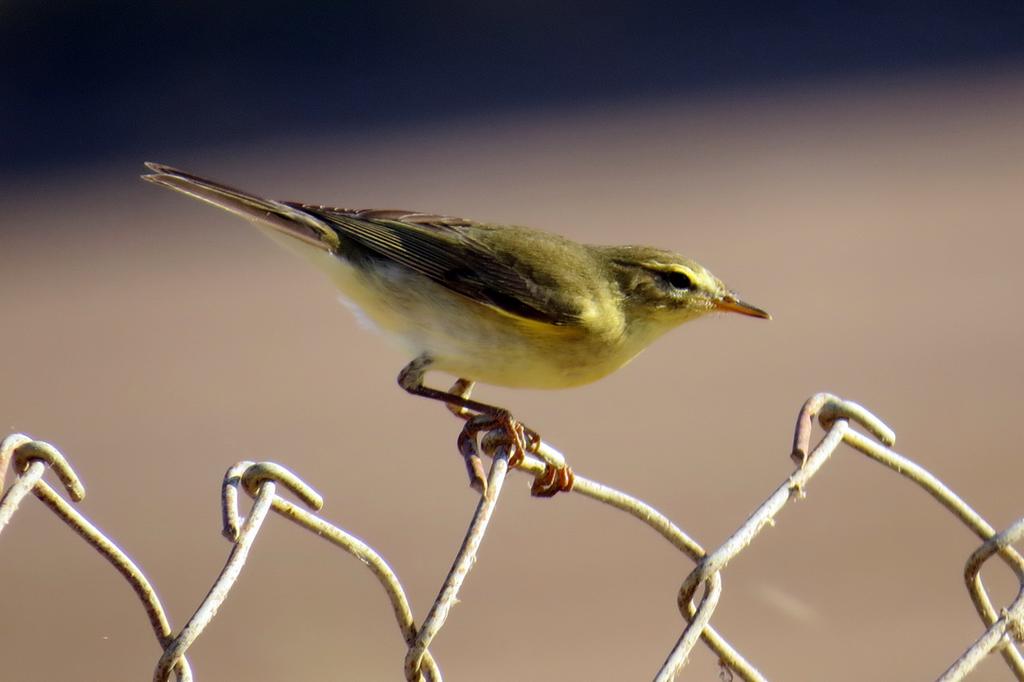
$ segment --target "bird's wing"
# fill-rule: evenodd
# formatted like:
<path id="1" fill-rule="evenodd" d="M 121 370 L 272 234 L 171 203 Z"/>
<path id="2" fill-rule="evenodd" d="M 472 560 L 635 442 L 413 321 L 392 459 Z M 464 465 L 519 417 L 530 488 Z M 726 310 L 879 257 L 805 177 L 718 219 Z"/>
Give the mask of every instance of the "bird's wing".
<path id="1" fill-rule="evenodd" d="M 370 256 L 396 263 L 420 274 L 457 293 L 515 316 L 555 325 L 566 325 L 578 321 L 582 312 L 561 300 L 552 300 L 550 289 L 541 286 L 526 274 L 516 254 L 504 249 L 500 254 L 479 236 L 506 229 L 459 218 L 391 209 L 370 209 L 354 210 L 284 202 L 327 223 L 337 231 L 342 242 L 339 251 L 345 253 L 345 240 L 352 240 Z"/>
<path id="2" fill-rule="evenodd" d="M 552 268 L 539 272 L 526 266 L 515 248 L 495 249 L 487 243 L 486 235 L 505 232 L 505 228 L 486 225 L 459 218 L 388 209 L 346 209 L 271 200 L 163 164 L 146 163 L 152 173 L 142 176 L 145 180 L 165 186 L 267 226 L 311 245 L 347 258 L 382 259 L 410 269 L 457 293 L 511 315 L 549 324 L 568 325 L 578 321 L 584 312 L 564 297 L 556 284 L 559 273 Z M 547 259 L 534 257 L 544 266 Z"/>

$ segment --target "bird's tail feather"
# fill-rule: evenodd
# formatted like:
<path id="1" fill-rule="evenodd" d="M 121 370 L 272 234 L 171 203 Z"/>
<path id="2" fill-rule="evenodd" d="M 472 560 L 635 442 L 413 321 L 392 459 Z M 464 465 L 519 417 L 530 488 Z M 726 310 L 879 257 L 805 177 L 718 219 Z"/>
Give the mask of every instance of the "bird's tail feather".
<path id="1" fill-rule="evenodd" d="M 326 251 L 335 251 L 339 245 L 337 233 L 323 221 L 307 212 L 285 203 L 260 197 L 162 164 L 147 162 L 145 166 L 154 172 L 141 176 L 144 180 L 167 187 L 251 220 Z"/>

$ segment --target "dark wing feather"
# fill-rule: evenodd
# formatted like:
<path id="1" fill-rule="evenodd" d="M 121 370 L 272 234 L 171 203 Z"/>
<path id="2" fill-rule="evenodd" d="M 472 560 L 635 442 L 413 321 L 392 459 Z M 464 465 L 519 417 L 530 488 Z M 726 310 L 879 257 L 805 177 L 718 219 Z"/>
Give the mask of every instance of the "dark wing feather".
<path id="1" fill-rule="evenodd" d="M 336 229 L 342 241 L 350 240 L 367 252 L 367 256 L 382 258 L 413 270 L 457 293 L 521 317 L 556 325 L 570 324 L 579 320 L 579 311 L 566 311 L 564 302 L 557 306 L 516 264 L 515 255 L 506 253 L 499 257 L 487 243 L 473 235 L 504 228 L 476 223 L 465 219 L 388 209 L 347 210 L 313 205 L 288 203 L 323 220 Z"/>

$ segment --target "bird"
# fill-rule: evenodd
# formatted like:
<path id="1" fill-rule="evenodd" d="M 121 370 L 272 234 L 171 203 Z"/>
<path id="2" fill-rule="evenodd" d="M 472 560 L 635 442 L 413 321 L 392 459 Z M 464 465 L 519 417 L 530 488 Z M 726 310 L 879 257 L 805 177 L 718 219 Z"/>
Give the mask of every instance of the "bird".
<path id="1" fill-rule="evenodd" d="M 408 393 L 443 402 L 468 422 L 459 442 L 475 489 L 487 489 L 481 466 L 471 443 L 476 432 L 502 427 L 523 452 L 536 446 L 540 438 L 513 418 L 507 409 L 470 398 L 476 382 L 514 388 L 559 389 L 589 384 L 623 367 L 663 334 L 682 324 L 717 311 L 771 320 L 770 313 L 746 302 L 701 264 L 672 251 L 648 246 L 583 244 L 550 232 L 429 213 L 392 209 L 353 209 L 265 198 L 164 164 L 148 162 L 144 180 L 171 189 L 248 219 L 279 244 L 302 256 L 328 275 L 345 300 L 411 358 L 398 375 L 398 384 Z M 572 488 L 572 471 L 550 469 L 534 485 L 534 495 L 549 495 Z M 449 391 L 426 386 L 423 378 L 431 370 L 457 377 Z"/>

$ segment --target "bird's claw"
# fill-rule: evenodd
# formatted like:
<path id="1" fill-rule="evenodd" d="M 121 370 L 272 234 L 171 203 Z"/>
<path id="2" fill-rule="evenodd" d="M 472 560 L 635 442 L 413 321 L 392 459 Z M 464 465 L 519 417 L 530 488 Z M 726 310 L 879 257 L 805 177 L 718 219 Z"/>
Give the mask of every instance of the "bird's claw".
<path id="1" fill-rule="evenodd" d="M 487 484 L 481 459 L 478 450 L 478 436 L 482 433 L 494 434 L 483 443 L 487 453 L 493 456 L 498 446 L 504 444 L 509 448 L 508 463 L 512 468 L 521 464 L 529 448 L 536 448 L 540 438 L 511 416 L 507 411 L 502 410 L 494 414 L 478 414 L 468 419 L 458 438 L 458 445 L 460 453 L 466 462 L 471 487 L 482 494 L 486 492 Z"/>
<path id="2" fill-rule="evenodd" d="M 536 453 L 542 441 L 538 433 L 527 427 L 503 410 L 495 414 L 478 414 L 468 419 L 458 438 L 459 451 L 465 460 L 471 487 L 482 494 L 486 492 L 487 486 L 485 473 L 479 453 L 479 446 L 492 457 L 499 446 L 504 445 L 509 448 L 508 463 L 509 467 L 518 467 L 524 462 L 526 454 Z M 571 491 L 574 483 L 574 474 L 569 466 L 547 463 L 543 471 L 537 475 L 531 488 L 531 494 L 538 497 L 551 497 L 558 493 Z M 485 438 L 479 438 L 480 434 L 486 434 Z"/>

